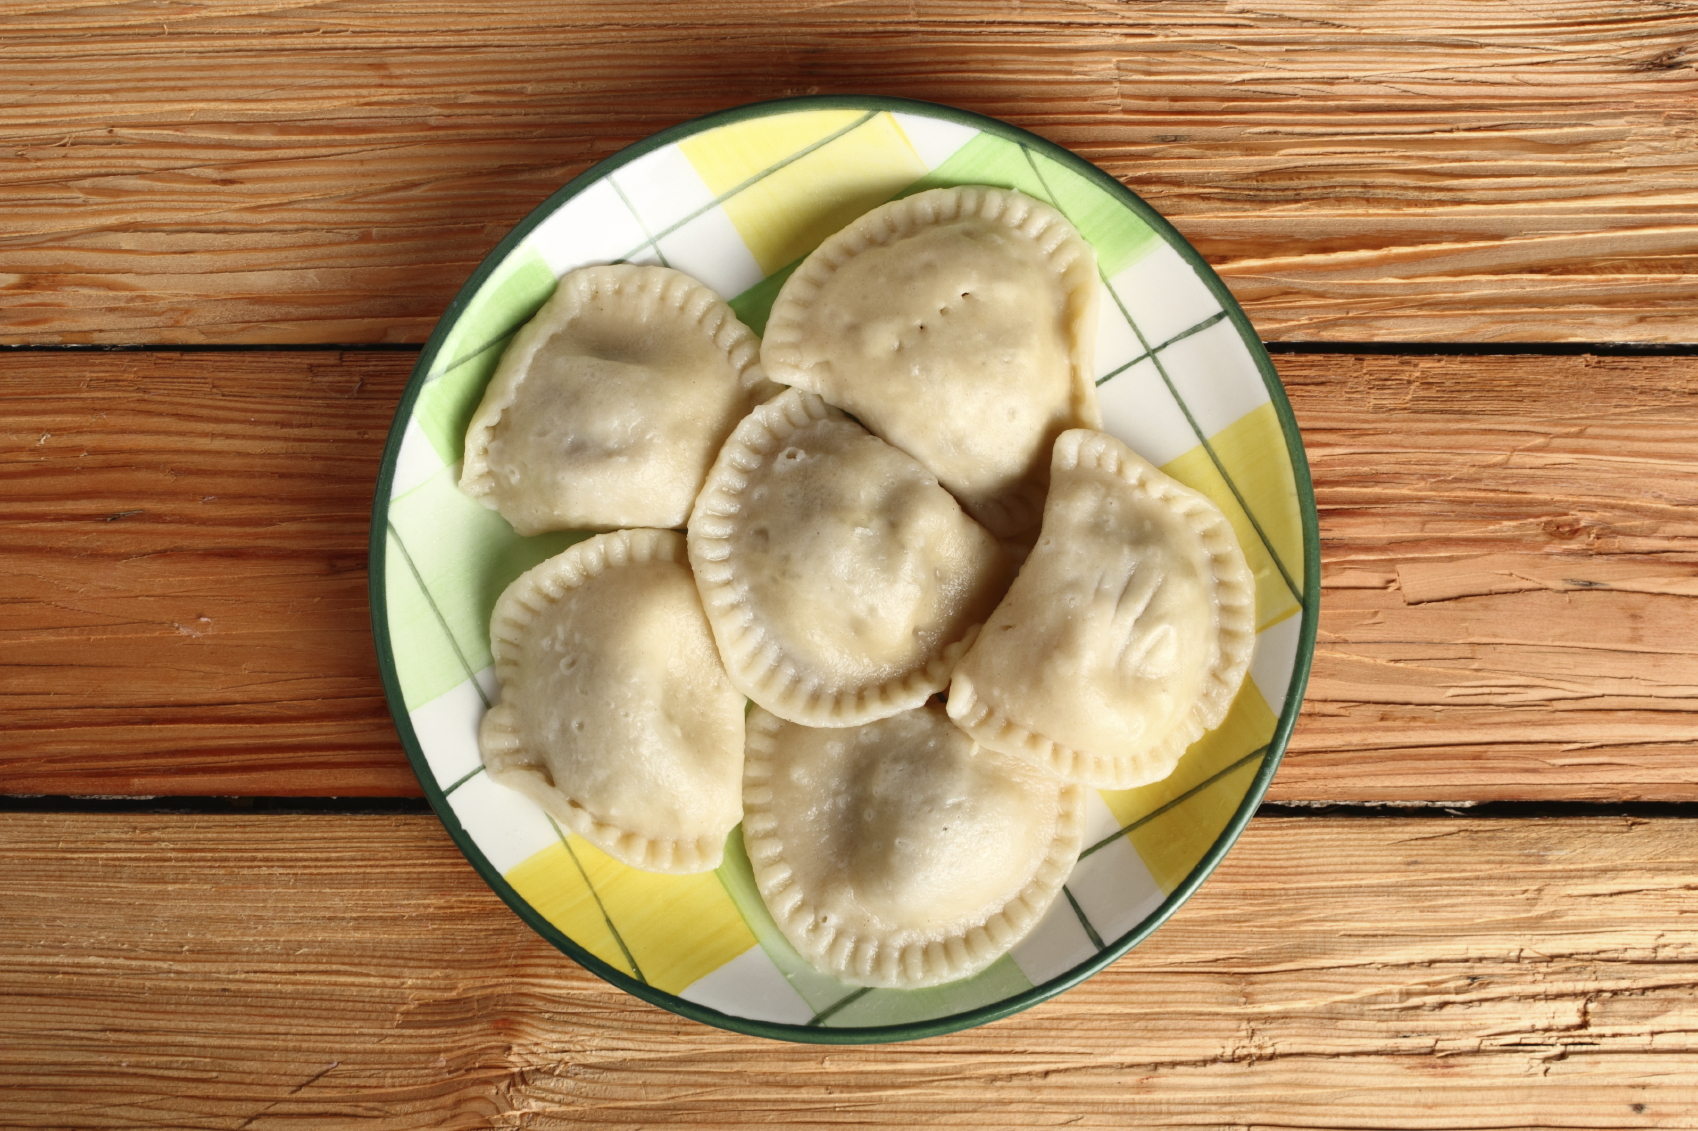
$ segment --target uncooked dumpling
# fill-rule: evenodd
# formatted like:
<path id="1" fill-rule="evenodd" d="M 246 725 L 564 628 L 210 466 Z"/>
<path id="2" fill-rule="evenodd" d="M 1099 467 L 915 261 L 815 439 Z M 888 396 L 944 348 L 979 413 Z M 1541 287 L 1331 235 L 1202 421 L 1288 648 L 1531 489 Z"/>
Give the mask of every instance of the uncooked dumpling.
<path id="1" fill-rule="evenodd" d="M 818 247 L 786 282 L 772 308 L 762 348 L 762 363 L 773 380 L 817 393 L 926 466 L 974 517 L 999 536 L 1016 536 L 1038 525 L 1049 453 L 1056 437 L 1067 428 L 1100 426 L 1092 360 L 1098 287 L 1094 253 L 1056 209 L 1014 191 L 971 186 L 931 190 L 875 208 Z"/>
<path id="2" fill-rule="evenodd" d="M 703 872 L 719 865 L 726 836 L 741 818 L 740 790 L 745 702 L 728 681 L 719 660 L 685 558 L 684 536 L 673 531 L 633 530 L 604 534 L 577 544 L 513 581 L 495 605 L 490 634 L 502 696 L 481 722 L 480 745 L 489 777 L 534 799 L 561 825 L 627 864 L 653 872 Z"/>
<path id="3" fill-rule="evenodd" d="M 759 342 L 712 291 L 679 271 L 654 266 L 616 265 L 585 268 L 562 277 L 553 296 L 506 349 L 467 432 L 461 489 L 502 514 L 521 535 L 552 530 L 682 526 L 720 445 L 752 406 L 778 390 L 764 379 L 758 361 Z"/>
<path id="4" fill-rule="evenodd" d="M 745 772 L 745 842 L 761 895 L 785 936 L 812 965 L 841 981 L 866 986 L 918 988 L 968 977 L 994 962 L 1029 932 L 1055 898 L 1078 856 L 1084 821 L 1085 791 L 976 745 L 933 705 L 848 729 L 815 729 L 785 722 L 758 708 L 750 714 Z"/>
<path id="5" fill-rule="evenodd" d="M 1222 721 L 1246 674 L 1255 636 L 1253 579 L 1229 523 L 1209 498 L 1178 484 L 1105 433 L 1077 429 L 1063 434 L 1055 446 L 1050 490 L 1039 540 L 1007 594 L 954 672 L 948 699 L 948 714 L 982 745 L 1025 758 L 1065 778 L 1104 788 L 1129 788 L 1165 778 L 1191 743 Z"/>
<path id="6" fill-rule="evenodd" d="M 689 554 L 706 611 L 733 683 L 751 699 L 781 717 L 814 726 L 848 726 L 914 707 L 943 688 L 971 630 L 988 615 L 1013 574 L 1004 551 L 919 464 L 809 393 L 792 389 L 759 408 L 740 424 L 715 464 L 689 523 Z"/>

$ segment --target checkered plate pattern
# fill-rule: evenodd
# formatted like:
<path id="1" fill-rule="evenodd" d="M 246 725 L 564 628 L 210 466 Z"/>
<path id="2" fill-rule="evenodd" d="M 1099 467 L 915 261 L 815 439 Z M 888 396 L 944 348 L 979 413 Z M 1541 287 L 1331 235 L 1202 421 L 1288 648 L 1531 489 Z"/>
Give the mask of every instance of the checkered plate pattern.
<path id="1" fill-rule="evenodd" d="M 1315 511 L 1300 440 L 1271 362 L 1223 285 L 1185 240 L 1136 196 L 1078 157 L 1006 124 L 938 106 L 892 99 L 822 98 L 758 104 L 682 125 L 601 162 L 544 203 L 491 254 L 445 315 L 421 356 L 390 435 L 374 510 L 371 563 L 374 630 L 396 724 L 426 793 L 451 833 L 490 885 L 536 929 L 589 968 L 632 993 L 702 1021 L 766 1036 L 813 1041 L 875 1041 L 930 1035 L 988 1021 L 1045 999 L 1105 965 L 1151 931 L 1204 879 L 1258 804 L 1294 722 L 1312 650 L 1318 589 Z M 560 828 L 530 801 L 489 781 L 478 760 L 476 726 L 495 693 L 488 630 L 493 603 L 511 579 L 588 534 L 570 532 L 526 538 L 456 489 L 465 428 L 506 343 L 571 269 L 600 262 L 660 263 L 689 273 L 719 292 L 758 334 L 781 283 L 812 248 L 866 210 L 895 197 L 957 183 L 1012 187 L 1058 207 L 1098 252 L 1101 294 L 1097 376 L 1106 429 L 1175 478 L 1213 497 L 1232 522 L 1257 579 L 1258 637 L 1251 673 L 1224 724 L 1192 746 L 1171 778 L 1151 786 L 1092 795 L 1085 850 L 1054 908 L 1030 936 L 985 972 L 959 983 L 915 992 L 847 987 L 808 968 L 775 928 L 758 895 L 738 830 L 718 871 L 682 878 L 634 871 Z"/>

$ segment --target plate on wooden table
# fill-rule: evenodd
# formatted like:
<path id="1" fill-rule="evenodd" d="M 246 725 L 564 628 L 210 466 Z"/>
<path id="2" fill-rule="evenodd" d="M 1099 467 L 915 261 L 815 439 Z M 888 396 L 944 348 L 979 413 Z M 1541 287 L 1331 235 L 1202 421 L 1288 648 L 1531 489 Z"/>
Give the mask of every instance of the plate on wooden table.
<path id="1" fill-rule="evenodd" d="M 538 932 L 590 970 L 633 995 L 708 1024 L 779 1039 L 848 1043 L 917 1038 L 985 1023 L 1042 1001 L 1098 971 L 1146 936 L 1198 887 L 1237 836 L 1262 798 L 1296 719 L 1312 651 L 1319 590 L 1316 512 L 1297 428 L 1273 367 L 1243 312 L 1197 253 L 1150 207 L 1102 171 L 1067 151 L 1006 123 L 940 106 L 891 98 L 815 97 L 745 106 L 686 123 L 623 150 L 567 184 L 516 227 L 478 268 L 434 329 L 404 393 L 385 451 L 374 507 L 370 567 L 374 632 L 391 711 L 423 790 L 455 841 L 491 887 Z M 552 292 L 560 274 L 596 262 L 662 263 L 693 275 L 717 291 L 758 334 L 781 283 L 811 248 L 875 205 L 925 188 L 980 183 L 1017 189 L 1059 207 L 1097 252 L 1102 295 L 1096 370 L 1106 429 L 1175 478 L 1211 496 L 1231 520 L 1256 576 L 1258 637 L 1250 675 L 1224 723 L 1194 745 L 1168 780 L 1133 790 L 1091 792 L 1086 846 L 1058 901 L 1031 935 L 988 969 L 962 982 L 914 992 L 847 986 L 812 970 L 787 943 L 762 904 L 737 829 L 718 870 L 691 876 L 656 875 L 629 868 L 555 825 L 536 805 L 483 774 L 476 740 L 477 724 L 496 692 L 488 632 L 492 606 L 510 580 L 588 534 L 568 532 L 527 538 L 457 489 L 465 428 L 507 341 Z"/>

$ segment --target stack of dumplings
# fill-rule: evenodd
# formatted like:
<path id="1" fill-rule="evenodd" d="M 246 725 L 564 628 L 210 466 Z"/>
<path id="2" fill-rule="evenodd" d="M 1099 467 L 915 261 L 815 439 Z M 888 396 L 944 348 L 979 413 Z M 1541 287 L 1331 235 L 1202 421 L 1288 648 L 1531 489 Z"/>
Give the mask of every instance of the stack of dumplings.
<path id="1" fill-rule="evenodd" d="M 1127 788 L 1165 778 L 1191 743 L 1222 721 L 1246 673 L 1254 639 L 1254 585 L 1230 526 L 1209 499 L 1171 480 L 1100 429 L 1093 370 L 1097 283 L 1094 253 L 1055 209 L 1010 190 L 967 187 L 927 191 L 874 209 L 817 248 L 779 291 L 762 343 L 704 286 L 669 268 L 618 265 L 574 271 L 506 351 L 470 427 L 461 486 L 527 534 L 567 528 L 607 531 L 526 572 L 498 600 L 490 628 L 501 697 L 482 722 L 479 746 L 491 777 L 531 797 L 561 824 L 630 866 L 668 873 L 714 869 L 739 821 L 758 887 L 779 929 L 812 966 L 848 984 L 913 989 L 969 977 L 996 961 L 1033 929 L 1059 893 L 1080 851 L 1088 788 Z"/>

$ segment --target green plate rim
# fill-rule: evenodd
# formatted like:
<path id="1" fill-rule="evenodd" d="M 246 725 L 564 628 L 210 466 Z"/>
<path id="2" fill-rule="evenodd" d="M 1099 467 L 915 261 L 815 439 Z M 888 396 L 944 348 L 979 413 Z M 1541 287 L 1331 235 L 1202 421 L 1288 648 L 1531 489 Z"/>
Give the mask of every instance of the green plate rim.
<path id="1" fill-rule="evenodd" d="M 369 545 L 368 587 L 374 642 L 389 709 L 406 754 L 430 804 L 456 844 L 491 889 L 540 935 L 597 976 L 638 998 L 688 1018 L 731 1031 L 772 1039 L 821 1044 L 867 1044 L 910 1040 L 956 1032 L 1010 1016 L 1073 987 L 1118 959 L 1163 923 L 1213 871 L 1256 812 L 1288 744 L 1306 688 L 1315 647 L 1320 588 L 1318 519 L 1311 478 L 1298 426 L 1271 358 L 1241 307 L 1211 267 L 1165 218 L 1117 179 L 1067 149 L 1004 121 L 941 104 L 887 96 L 815 95 L 752 103 L 708 114 L 656 133 L 591 166 L 539 204 L 487 255 L 447 307 L 424 346 L 401 397 L 385 444 L 373 503 Z M 807 109 L 904 111 L 963 124 L 1024 145 L 1096 183 L 1130 207 L 1192 266 L 1219 302 L 1254 357 L 1284 434 L 1299 500 L 1303 529 L 1304 591 L 1299 614 L 1303 620 L 1290 683 L 1275 732 L 1257 774 L 1229 823 L 1202 859 L 1153 913 L 1087 960 L 1040 985 L 989 1006 L 922 1021 L 867 1027 L 825 1027 L 761 1021 L 722 1013 L 642 983 L 591 954 L 539 914 L 511 886 L 467 834 L 431 772 L 407 711 L 393 656 L 386 607 L 388 509 L 399 450 L 415 404 L 443 342 L 483 283 L 531 231 L 569 200 L 619 168 L 652 151 L 705 130 L 748 119 Z"/>

